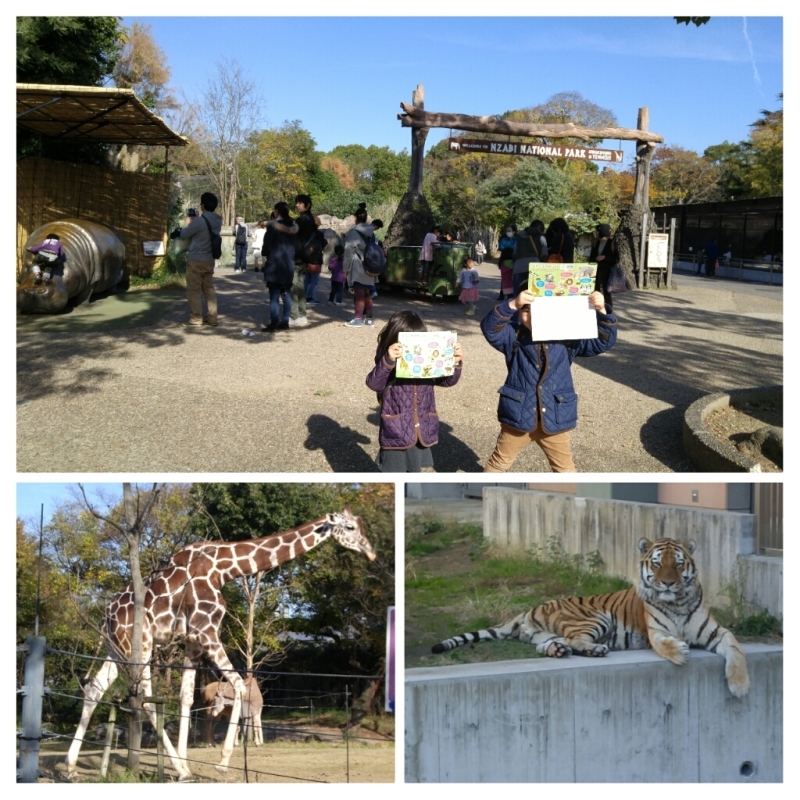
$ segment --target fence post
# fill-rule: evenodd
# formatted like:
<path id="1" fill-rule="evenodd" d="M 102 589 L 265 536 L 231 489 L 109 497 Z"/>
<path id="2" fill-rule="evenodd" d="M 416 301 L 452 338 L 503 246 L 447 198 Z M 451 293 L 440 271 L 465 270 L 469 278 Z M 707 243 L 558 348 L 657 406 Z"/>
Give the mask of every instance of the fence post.
<path id="1" fill-rule="evenodd" d="M 106 739 L 100 769 L 100 777 L 105 778 L 107 774 L 110 758 L 110 752 L 114 735 L 117 709 L 116 705 L 112 705 L 110 709 L 107 726 Z"/>
<path id="2" fill-rule="evenodd" d="M 164 776 L 163 727 L 165 698 L 156 697 L 144 697 L 143 703 L 154 704 L 156 709 L 156 736 L 157 758 L 157 774 L 158 782 L 164 783 Z"/>
<path id="3" fill-rule="evenodd" d="M 44 676 L 46 641 L 45 637 L 29 636 L 26 639 L 27 654 L 25 659 L 22 713 L 22 734 L 20 744 L 20 767 L 18 781 L 25 783 L 34 783 L 38 781 L 42 709 L 42 699 L 44 692 Z"/>
<path id="4" fill-rule="evenodd" d="M 346 782 L 349 783 L 349 727 L 350 723 L 349 706 L 349 686 L 346 685 L 345 697 L 346 715 L 345 731 L 346 751 Z"/>

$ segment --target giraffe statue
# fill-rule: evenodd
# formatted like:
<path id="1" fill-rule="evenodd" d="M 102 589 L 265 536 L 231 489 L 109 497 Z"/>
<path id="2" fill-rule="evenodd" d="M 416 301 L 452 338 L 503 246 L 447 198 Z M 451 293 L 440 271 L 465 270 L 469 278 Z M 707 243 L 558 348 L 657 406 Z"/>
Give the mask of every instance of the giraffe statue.
<path id="1" fill-rule="evenodd" d="M 163 738 L 165 749 L 180 780 L 190 780 L 191 773 L 186 760 L 191 706 L 194 698 L 195 674 L 203 655 L 212 662 L 236 691 L 218 771 L 227 772 L 239 720 L 245 685 L 228 658 L 219 639 L 220 626 L 226 610 L 226 604 L 221 592 L 222 586 L 240 577 L 272 569 L 310 550 L 329 538 L 333 538 L 343 547 L 363 554 L 371 561 L 375 559 L 375 553 L 364 534 L 361 518 L 354 516 L 346 505 L 344 511 L 330 514 L 292 530 L 261 538 L 235 542 L 198 542 L 176 553 L 165 566 L 146 581 L 142 648 L 144 665 L 141 685 L 145 696 L 152 696 L 150 663 L 154 647 L 182 640 L 185 648 L 184 669 L 180 695 L 181 711 L 177 752 L 165 732 Z M 118 674 L 117 662 L 130 659 L 134 607 L 133 588 L 129 586 L 113 598 L 105 609 L 103 628 L 107 657 L 97 674 L 84 688 L 85 698 L 80 722 L 66 759 L 68 777 L 75 778 L 78 755 L 94 709 Z M 144 709 L 155 729 L 157 719 L 153 704 L 144 704 Z"/>

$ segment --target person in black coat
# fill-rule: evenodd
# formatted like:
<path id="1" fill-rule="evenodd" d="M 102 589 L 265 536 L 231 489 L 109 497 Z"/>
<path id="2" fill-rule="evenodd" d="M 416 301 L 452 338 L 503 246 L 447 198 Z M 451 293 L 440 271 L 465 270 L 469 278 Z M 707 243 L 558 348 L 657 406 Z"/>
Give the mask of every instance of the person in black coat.
<path id="1" fill-rule="evenodd" d="M 551 221 L 545 234 L 549 256 L 558 255 L 562 256 L 562 262 L 567 264 L 574 263 L 574 241 L 567 223 L 563 218 L 557 218 Z"/>
<path id="2" fill-rule="evenodd" d="M 299 226 L 289 217 L 289 206 L 284 202 L 279 202 L 274 207 L 272 218 L 267 225 L 262 252 L 266 260 L 263 273 L 270 297 L 270 324 L 261 328 L 266 333 L 288 328 L 292 305 L 290 292 L 295 275 L 295 248 Z M 280 301 L 283 301 L 283 315 L 280 314 Z"/>
<path id="3" fill-rule="evenodd" d="M 605 223 L 596 227 L 597 238 L 592 246 L 589 258 L 589 263 L 598 263 L 595 290 L 602 292 L 608 309 L 612 309 L 612 296 L 608 289 L 608 283 L 612 267 L 617 264 L 618 256 L 616 248 L 611 237 L 611 227 Z"/>

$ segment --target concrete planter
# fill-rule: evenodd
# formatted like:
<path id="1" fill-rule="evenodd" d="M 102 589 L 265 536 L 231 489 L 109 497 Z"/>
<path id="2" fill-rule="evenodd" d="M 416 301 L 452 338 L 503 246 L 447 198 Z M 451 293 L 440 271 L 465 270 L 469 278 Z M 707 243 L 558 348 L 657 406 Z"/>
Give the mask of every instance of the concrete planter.
<path id="1" fill-rule="evenodd" d="M 718 393 L 705 396 L 690 405 L 684 416 L 683 443 L 685 452 L 699 469 L 710 472 L 761 472 L 761 467 L 755 460 L 740 452 L 731 445 L 715 437 L 705 424 L 710 414 L 721 409 L 746 403 L 773 401 L 783 396 L 783 386 L 735 390 L 725 393 Z"/>

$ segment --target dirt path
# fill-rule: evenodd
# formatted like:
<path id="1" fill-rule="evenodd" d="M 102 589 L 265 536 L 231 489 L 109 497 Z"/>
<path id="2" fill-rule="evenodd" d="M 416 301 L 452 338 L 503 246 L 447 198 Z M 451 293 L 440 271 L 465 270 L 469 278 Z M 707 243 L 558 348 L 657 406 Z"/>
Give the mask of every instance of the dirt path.
<path id="1" fill-rule="evenodd" d="M 334 744 L 317 742 L 301 743 L 274 742 L 258 748 L 249 747 L 247 753 L 248 783 L 276 783 L 313 781 L 320 782 L 348 782 L 348 751 L 343 742 Z M 395 749 L 393 743 L 375 742 L 367 744 L 351 744 L 349 750 L 349 782 L 354 783 L 394 783 L 395 769 Z M 234 752 L 228 774 L 223 776 L 214 768 L 220 757 L 220 748 L 189 748 L 188 755 L 191 769 L 196 782 L 232 783 L 245 782 L 243 752 L 239 746 Z M 39 782 L 64 781 L 64 752 L 48 753 L 45 747 L 39 763 L 46 777 Z M 97 779 L 103 749 L 84 746 L 78 764 L 79 775 L 84 779 Z M 127 758 L 126 750 L 114 750 L 111 756 L 111 770 L 124 770 Z M 142 770 L 150 773 L 156 773 L 156 751 L 148 750 L 142 757 Z M 174 773 L 167 758 L 165 768 L 167 781 L 174 780 Z"/>
<path id="2" fill-rule="evenodd" d="M 21 472 L 376 472 L 378 414 L 374 395 L 363 383 L 373 363 L 378 330 L 395 310 L 412 309 L 423 315 L 430 328 L 457 328 L 465 353 L 464 375 L 457 386 L 436 393 L 442 428 L 433 456 L 438 472 L 478 472 L 492 451 L 498 434 L 496 389 L 505 381 L 505 360 L 485 342 L 478 324 L 495 302 L 499 286 L 496 265 L 486 262 L 479 268 L 482 278 L 478 314 L 467 318 L 460 303 L 437 304 L 407 292 L 382 294 L 376 302 L 376 328 L 348 329 L 341 326 L 352 310 L 323 304 L 309 311 L 309 327 L 262 335 L 266 295 L 261 275 L 222 273 L 216 278 L 220 308 L 220 327 L 185 331 L 186 305 L 182 300 L 155 325 L 115 330 L 52 331 L 43 336 L 25 325 L 18 326 L 17 469 Z M 683 414 L 688 405 L 706 393 L 782 383 L 782 292 L 753 296 L 697 285 L 674 292 L 628 292 L 615 299 L 620 335 L 614 350 L 598 358 L 578 359 L 572 371 L 580 400 L 578 429 L 572 435 L 574 458 L 580 472 L 692 472 L 681 443 Z M 512 472 L 548 472 L 547 463 L 538 448 L 530 447 L 517 459 Z M 328 277 L 323 275 L 317 295 L 326 298 Z"/>

